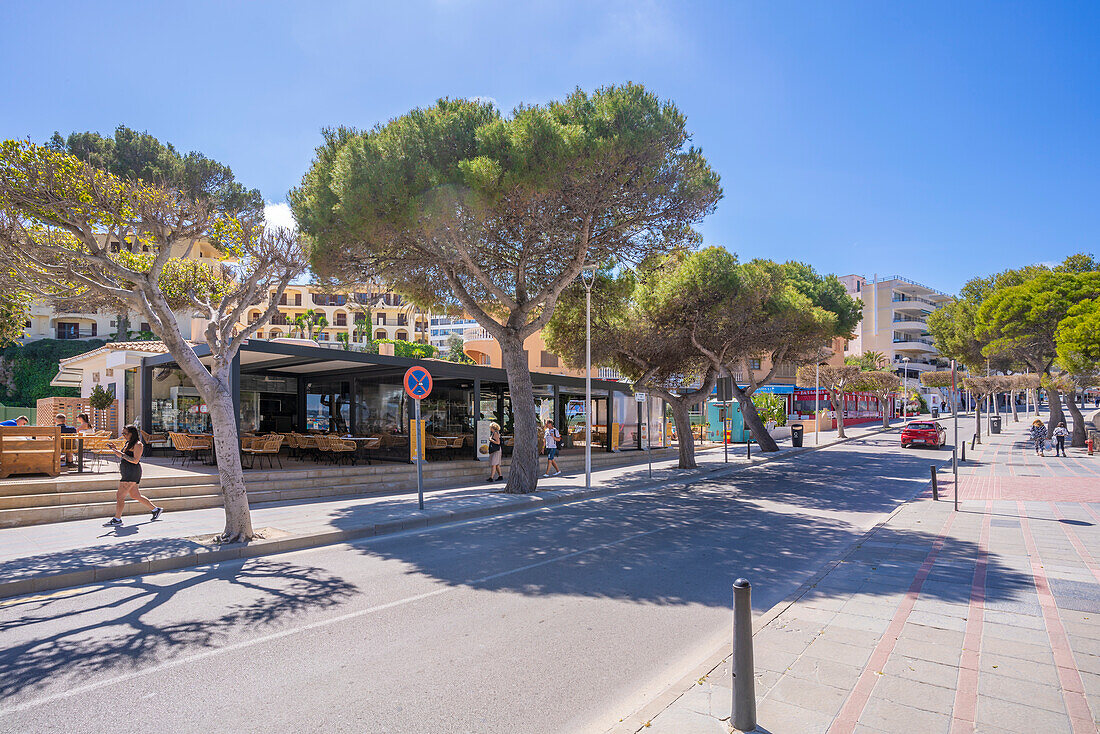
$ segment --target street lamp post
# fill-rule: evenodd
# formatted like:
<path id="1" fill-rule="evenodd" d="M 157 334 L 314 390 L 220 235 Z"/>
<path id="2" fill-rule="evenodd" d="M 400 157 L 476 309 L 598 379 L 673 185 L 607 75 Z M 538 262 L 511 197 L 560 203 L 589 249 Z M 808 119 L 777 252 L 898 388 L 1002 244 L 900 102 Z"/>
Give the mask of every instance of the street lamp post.
<path id="1" fill-rule="evenodd" d="M 907 419 L 907 390 L 908 370 L 907 366 L 910 359 L 909 357 L 902 357 L 903 367 L 902 390 L 903 412 L 903 424 Z"/>
<path id="2" fill-rule="evenodd" d="M 586 355 L 585 388 L 586 393 L 585 408 L 585 469 L 586 489 L 591 489 L 591 481 L 592 401 L 591 380 L 591 293 L 595 278 L 597 268 L 595 264 L 587 264 L 582 269 L 581 276 L 586 292 Z"/>
<path id="3" fill-rule="evenodd" d="M 819 409 L 819 372 L 820 362 L 815 364 L 815 408 L 814 412 L 815 428 L 815 446 L 819 445 L 820 421 L 818 413 Z"/>

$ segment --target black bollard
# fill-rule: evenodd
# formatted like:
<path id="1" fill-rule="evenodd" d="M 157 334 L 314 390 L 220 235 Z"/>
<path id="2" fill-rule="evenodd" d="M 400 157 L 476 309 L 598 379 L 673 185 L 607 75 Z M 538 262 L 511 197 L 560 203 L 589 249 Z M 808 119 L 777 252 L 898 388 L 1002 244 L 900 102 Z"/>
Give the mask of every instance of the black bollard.
<path id="1" fill-rule="evenodd" d="M 938 501 L 939 498 L 937 470 L 935 464 L 930 467 L 931 472 L 932 492 L 934 501 Z"/>

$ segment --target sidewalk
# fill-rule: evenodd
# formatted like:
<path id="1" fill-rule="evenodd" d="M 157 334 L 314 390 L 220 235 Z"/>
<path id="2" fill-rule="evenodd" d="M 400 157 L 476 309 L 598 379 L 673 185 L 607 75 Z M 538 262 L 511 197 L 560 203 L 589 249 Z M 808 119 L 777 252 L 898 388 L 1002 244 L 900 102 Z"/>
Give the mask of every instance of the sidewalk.
<path id="1" fill-rule="evenodd" d="M 760 616 L 754 624 L 755 680 L 759 730 L 773 734 L 825 732 L 1096 732 L 1100 721 L 1100 460 L 1072 448 L 1068 458 L 1037 457 L 1024 442 L 1025 423 L 1005 425 L 1006 434 L 986 437 L 960 468 L 959 512 L 953 512 L 951 472 L 940 474 L 941 501 L 931 502 L 931 490 L 902 506 L 840 558 L 778 606 Z M 677 689 L 684 692 L 669 704 L 669 694 L 614 730 L 686 734 L 729 732 L 732 679 L 728 648 L 713 657 Z"/>
<path id="2" fill-rule="evenodd" d="M 644 453 L 638 453 L 639 463 L 592 472 L 592 490 L 585 490 L 583 472 L 540 480 L 538 492 L 526 495 L 502 494 L 500 484 L 481 483 L 425 492 L 425 511 L 418 511 L 416 493 L 362 495 L 318 500 L 304 500 L 256 505 L 252 509 L 253 526 L 265 537 L 247 544 L 213 545 L 209 539 L 225 524 L 222 508 L 167 512 L 154 524 L 143 516 L 127 516 L 124 527 L 105 527 L 102 518 L 0 530 L 0 598 L 239 558 L 266 555 L 441 524 L 529 510 L 539 507 L 677 482 L 691 482 L 714 477 L 716 472 L 736 471 L 814 449 L 812 434 L 808 446 L 794 450 L 787 439 L 778 453 L 764 455 L 754 446 L 751 462 L 746 459 L 745 444 L 730 445 L 728 465 L 721 446 L 697 453 L 697 470 L 677 470 L 675 460 L 654 462 L 651 480 Z M 848 428 L 849 440 L 881 431 L 879 423 Z M 820 448 L 837 443 L 836 436 L 823 434 Z"/>

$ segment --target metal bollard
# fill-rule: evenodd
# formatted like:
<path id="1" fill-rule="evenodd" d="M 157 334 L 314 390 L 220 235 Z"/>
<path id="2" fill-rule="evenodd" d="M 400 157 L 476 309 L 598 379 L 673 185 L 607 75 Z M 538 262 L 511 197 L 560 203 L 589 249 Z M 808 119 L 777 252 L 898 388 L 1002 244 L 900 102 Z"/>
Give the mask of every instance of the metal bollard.
<path id="1" fill-rule="evenodd" d="M 756 729 L 756 711 L 752 631 L 751 586 L 746 578 L 737 578 L 733 584 L 734 624 L 733 629 L 733 696 L 731 721 L 734 731 L 750 732 Z"/>
<path id="2" fill-rule="evenodd" d="M 752 442 L 750 437 L 750 440 L 746 443 L 747 460 L 751 460 L 751 444 Z"/>
<path id="3" fill-rule="evenodd" d="M 934 501 L 938 501 L 939 499 L 938 483 L 937 470 L 935 464 L 930 467 L 931 472 L 932 492 Z"/>
<path id="4" fill-rule="evenodd" d="M 965 440 L 961 446 L 961 456 L 960 461 L 965 463 L 966 459 L 966 445 Z"/>

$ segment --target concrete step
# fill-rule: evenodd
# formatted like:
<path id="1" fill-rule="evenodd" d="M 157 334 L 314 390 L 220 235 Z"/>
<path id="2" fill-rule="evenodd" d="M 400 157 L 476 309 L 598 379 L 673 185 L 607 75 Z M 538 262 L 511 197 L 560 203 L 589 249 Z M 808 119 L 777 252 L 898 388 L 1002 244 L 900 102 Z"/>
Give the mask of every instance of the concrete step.
<path id="1" fill-rule="evenodd" d="M 250 503 L 259 503 L 398 492 L 416 492 L 415 465 L 397 464 L 376 464 L 369 466 L 335 467 L 322 466 L 245 473 Z M 35 481 L 27 492 L 0 494 L 0 528 L 112 516 L 115 508 L 115 495 L 118 479 L 114 477 L 100 480 L 58 481 L 56 489 Z M 142 493 L 168 511 L 219 507 L 223 504 L 219 486 L 211 475 L 151 477 L 142 481 Z M 480 481 L 488 471 L 487 462 L 442 462 L 424 469 L 424 486 L 433 489 Z M 624 454 L 602 454 L 593 457 L 593 467 L 597 469 L 636 463 L 645 455 L 633 452 Z M 583 471 L 583 456 L 567 458 L 559 463 L 565 472 Z M 126 514 L 142 514 L 146 510 L 132 501 L 126 504 Z M 671 458 L 673 450 L 653 451 L 655 460 Z"/>

